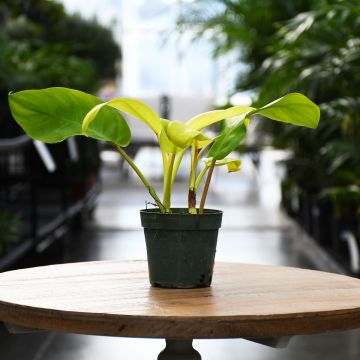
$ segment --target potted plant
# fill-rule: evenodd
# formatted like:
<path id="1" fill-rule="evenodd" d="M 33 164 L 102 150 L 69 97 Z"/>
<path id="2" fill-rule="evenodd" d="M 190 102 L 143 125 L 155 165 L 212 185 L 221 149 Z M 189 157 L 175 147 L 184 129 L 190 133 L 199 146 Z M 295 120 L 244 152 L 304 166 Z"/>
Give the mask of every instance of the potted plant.
<path id="1" fill-rule="evenodd" d="M 260 108 L 245 106 L 236 106 L 221 110 L 215 110 L 197 115 L 185 123 L 161 118 L 147 105 L 135 99 L 119 98 L 104 102 L 92 95 L 68 88 L 49 88 L 40 90 L 27 90 L 9 94 L 9 103 L 14 118 L 30 137 L 49 143 L 55 143 L 76 135 L 83 135 L 112 144 L 139 177 L 156 204 L 156 209 L 141 210 L 141 221 L 144 228 L 147 246 L 150 282 L 153 286 L 186 288 L 210 286 L 212 277 L 218 229 L 221 225 L 222 211 L 205 209 L 205 203 L 213 171 L 215 166 L 227 166 L 229 172 L 240 170 L 241 161 L 227 156 L 236 149 L 245 138 L 250 120 L 256 114 L 281 122 L 312 128 L 317 126 L 320 115 L 319 109 L 311 100 L 299 93 L 288 94 Z M 132 116 L 147 124 L 155 134 L 158 140 L 163 162 L 163 196 L 161 200 L 148 180 L 126 152 L 125 148 L 131 142 L 131 133 L 128 125 L 121 113 Z M 191 164 L 189 178 L 188 207 L 181 209 L 171 208 L 171 189 L 184 154 L 189 148 L 191 152 Z M 220 133 L 214 139 L 207 136 L 202 130 L 220 121 L 224 121 Z M 196 198 L 201 181 L 205 181 L 199 207 Z M 201 159 L 204 165 L 199 169 Z"/>

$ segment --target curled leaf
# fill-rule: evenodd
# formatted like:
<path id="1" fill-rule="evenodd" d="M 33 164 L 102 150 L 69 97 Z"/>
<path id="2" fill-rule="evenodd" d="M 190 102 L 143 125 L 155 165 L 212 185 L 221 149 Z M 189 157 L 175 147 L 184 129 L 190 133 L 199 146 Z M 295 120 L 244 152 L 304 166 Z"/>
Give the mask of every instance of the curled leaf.
<path id="1" fill-rule="evenodd" d="M 177 146 L 184 149 L 191 145 L 194 140 L 198 141 L 200 146 L 207 144 L 212 141 L 212 139 L 203 134 L 198 131 L 193 129 L 180 121 L 172 121 L 167 124 L 166 131 L 167 135 L 171 142 L 172 142 Z"/>
<path id="2" fill-rule="evenodd" d="M 215 166 L 222 166 L 226 165 L 227 167 L 228 172 L 235 172 L 240 170 L 241 168 L 241 160 L 233 158 L 225 158 L 221 160 L 217 160 L 215 163 Z M 212 161 L 212 158 L 204 158 L 203 160 L 205 163 L 207 167 L 209 167 Z"/>

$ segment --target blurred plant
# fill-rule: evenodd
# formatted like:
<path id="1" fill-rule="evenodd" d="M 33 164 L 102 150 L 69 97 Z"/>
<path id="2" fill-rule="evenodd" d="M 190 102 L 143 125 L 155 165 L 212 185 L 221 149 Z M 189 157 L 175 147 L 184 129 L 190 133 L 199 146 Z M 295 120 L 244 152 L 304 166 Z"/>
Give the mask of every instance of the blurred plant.
<path id="1" fill-rule="evenodd" d="M 341 189 L 355 198 L 350 190 L 359 185 L 360 173 L 360 6 L 359 0 L 319 0 L 297 1 L 218 0 L 214 1 L 199 0 L 188 5 L 188 10 L 184 12 L 180 20 L 181 27 L 192 27 L 197 35 L 208 34 L 215 44 L 215 56 L 235 49 L 239 54 L 239 60 L 248 65 L 245 71 L 239 75 L 236 87 L 238 91 L 251 88 L 255 90 L 257 95 L 256 105 L 277 97 L 279 93 L 298 91 L 304 93 L 321 106 L 322 120 L 315 131 L 291 126 L 278 127 L 274 122 L 259 122 L 258 128 L 266 141 L 270 138 L 271 143 L 278 147 L 293 149 L 293 156 L 287 163 L 288 174 L 296 184 L 313 192 L 318 192 L 324 188 Z M 211 7 L 211 2 L 218 6 Z"/>
<path id="2" fill-rule="evenodd" d="M 281 0 L 195 0 L 187 4 L 183 4 L 183 10 L 178 20 L 178 27 L 180 31 L 190 30 L 194 35 L 194 39 L 205 37 L 214 43 L 214 56 L 221 56 L 229 52 L 235 52 L 240 62 L 246 65 L 246 70 L 239 73 L 237 81 L 236 90 L 262 89 L 264 78 L 258 71 L 264 61 L 269 55 L 268 47 L 272 45 L 274 35 L 277 30 L 279 23 L 290 19 L 297 14 L 308 9 L 312 0 L 299 0 L 295 1 Z"/>
<path id="3" fill-rule="evenodd" d="M 17 242 L 20 238 L 19 232 L 21 225 L 21 221 L 19 216 L 11 214 L 4 209 L 0 209 L 0 255 L 6 251 L 7 246 Z"/>
<path id="4" fill-rule="evenodd" d="M 100 80 L 104 78 L 114 78 L 116 74 L 116 64 L 120 57 L 120 49 L 114 40 L 110 30 L 98 24 L 96 20 L 85 20 L 77 15 L 66 15 L 63 5 L 49 0 L 13 0 L 4 2 L 0 6 L 0 107 L 1 111 L 0 122 L 0 131 L 1 137 L 17 136 L 21 129 L 14 128 L 7 102 L 7 94 L 12 90 L 58 86 L 72 87 L 80 90 L 92 92 L 97 90 Z"/>

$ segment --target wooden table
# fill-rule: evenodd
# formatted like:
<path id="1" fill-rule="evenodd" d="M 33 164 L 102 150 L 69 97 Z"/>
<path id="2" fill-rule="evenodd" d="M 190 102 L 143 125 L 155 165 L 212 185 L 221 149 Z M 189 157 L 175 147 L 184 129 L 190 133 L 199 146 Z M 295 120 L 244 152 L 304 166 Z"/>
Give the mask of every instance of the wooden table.
<path id="1" fill-rule="evenodd" d="M 265 344 L 277 345 L 270 340 L 300 334 L 308 334 L 356 328 L 360 327 L 360 280 L 334 274 L 295 268 L 231 263 L 216 263 L 213 285 L 209 288 L 191 289 L 163 289 L 149 287 L 147 265 L 144 261 L 121 262 L 115 261 L 104 261 L 56 265 L 12 271 L 0 274 L 0 321 L 25 327 L 75 333 L 128 337 L 167 338 L 167 346 L 158 359 L 175 359 L 181 352 L 186 359 L 200 359 L 200 355 L 192 348 L 192 338 L 248 338 Z"/>

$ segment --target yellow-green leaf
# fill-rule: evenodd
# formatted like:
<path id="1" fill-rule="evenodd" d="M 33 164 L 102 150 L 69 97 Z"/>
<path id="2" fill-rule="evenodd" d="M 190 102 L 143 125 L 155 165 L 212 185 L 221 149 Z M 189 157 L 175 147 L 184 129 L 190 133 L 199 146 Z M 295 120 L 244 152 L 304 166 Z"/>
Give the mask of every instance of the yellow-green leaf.
<path id="1" fill-rule="evenodd" d="M 173 142 L 171 142 L 166 132 L 169 124 L 170 124 L 170 121 L 165 119 L 161 119 L 161 122 L 162 128 L 159 135 L 159 142 L 161 150 L 168 153 L 172 153 L 179 152 L 181 149 L 176 146 Z"/>
<path id="2" fill-rule="evenodd" d="M 216 110 L 203 113 L 196 116 L 189 120 L 186 124 L 191 128 L 196 130 L 200 130 L 206 127 L 222 120 L 232 118 L 249 112 L 256 109 L 252 107 L 246 106 L 236 106 L 223 110 Z"/>
<path id="3" fill-rule="evenodd" d="M 241 160 L 233 158 L 224 158 L 224 159 L 216 161 L 215 166 L 222 166 L 226 165 L 227 167 L 228 172 L 235 172 L 240 170 L 241 168 Z M 211 163 L 212 159 L 213 158 L 205 158 L 203 159 L 207 167 L 209 167 Z"/>
<path id="4" fill-rule="evenodd" d="M 191 128 L 185 124 L 181 122 L 176 120 L 177 121 L 170 121 L 166 129 L 167 135 L 171 142 L 172 142 L 177 146 L 184 149 L 191 145 L 194 140 L 198 140 L 201 142 L 211 141 L 210 138 L 202 134 L 198 131 Z"/>
<path id="5" fill-rule="evenodd" d="M 82 128 L 83 134 L 87 134 L 87 129 L 89 125 L 96 117 L 98 113 L 103 106 L 108 106 L 114 108 L 134 117 L 144 122 L 153 130 L 155 134 L 159 134 L 162 128 L 160 118 L 149 106 L 142 102 L 134 99 L 124 98 L 117 98 L 96 106 L 89 112 L 88 112 L 83 121 Z"/>

